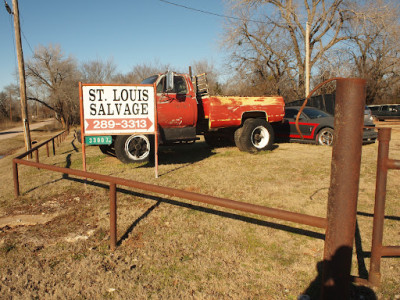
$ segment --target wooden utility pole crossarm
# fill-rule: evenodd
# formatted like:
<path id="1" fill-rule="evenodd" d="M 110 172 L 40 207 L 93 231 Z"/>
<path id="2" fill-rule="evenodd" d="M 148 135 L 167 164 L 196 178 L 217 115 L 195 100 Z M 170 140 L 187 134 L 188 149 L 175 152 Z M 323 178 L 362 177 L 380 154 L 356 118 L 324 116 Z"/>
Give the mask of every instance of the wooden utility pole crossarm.
<path id="1" fill-rule="evenodd" d="M 18 61 L 18 66 L 20 86 L 21 113 L 21 117 L 23 122 L 25 141 L 25 145 L 28 152 L 31 148 L 31 141 L 29 124 L 28 115 L 27 101 L 26 96 L 26 87 L 25 74 L 23 54 L 22 47 L 20 29 L 19 15 L 18 0 L 12 0 L 14 13 L 14 24 L 16 44 L 17 57 Z"/>

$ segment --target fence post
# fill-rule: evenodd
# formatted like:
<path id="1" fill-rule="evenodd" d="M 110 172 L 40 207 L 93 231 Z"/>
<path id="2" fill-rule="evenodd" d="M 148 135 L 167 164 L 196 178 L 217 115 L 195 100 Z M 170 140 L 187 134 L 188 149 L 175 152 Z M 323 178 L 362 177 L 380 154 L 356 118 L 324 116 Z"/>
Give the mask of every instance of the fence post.
<path id="1" fill-rule="evenodd" d="M 20 195 L 19 184 L 18 168 L 18 164 L 13 160 L 13 170 L 14 188 L 14 194 L 16 198 Z"/>
<path id="2" fill-rule="evenodd" d="M 328 223 L 325 240 L 322 289 L 322 299 L 349 299 L 351 278 L 350 274 L 351 268 L 352 253 L 355 231 L 357 204 L 360 170 L 363 127 L 363 118 L 365 102 L 365 80 L 356 78 L 337 79 L 336 92 L 334 130 L 334 139 L 332 151 L 331 176 L 328 200 L 327 217 Z"/>
<path id="3" fill-rule="evenodd" d="M 54 157 L 56 153 L 55 150 L 55 144 L 54 139 L 53 137 L 52 142 L 53 153 Z"/>
<path id="4" fill-rule="evenodd" d="M 116 184 L 114 183 L 110 183 L 110 247 L 113 252 L 116 248 L 117 232 L 117 219 L 116 192 Z"/>
<path id="5" fill-rule="evenodd" d="M 380 269 L 380 265 L 382 253 L 382 247 L 384 223 L 384 218 L 386 194 L 387 177 L 388 169 L 387 164 L 389 152 L 389 144 L 391 137 L 391 128 L 379 128 L 378 135 L 379 146 L 378 147 L 377 170 L 376 180 L 375 203 L 374 212 L 373 227 L 372 242 L 370 266 L 369 281 L 374 285 L 379 287 L 381 279 Z"/>

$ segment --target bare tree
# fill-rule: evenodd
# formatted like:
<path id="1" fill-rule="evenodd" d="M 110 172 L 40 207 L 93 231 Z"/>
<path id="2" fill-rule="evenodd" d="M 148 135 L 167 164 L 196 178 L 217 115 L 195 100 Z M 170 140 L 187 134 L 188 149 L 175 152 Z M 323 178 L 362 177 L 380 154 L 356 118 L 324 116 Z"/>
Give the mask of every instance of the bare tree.
<path id="1" fill-rule="evenodd" d="M 116 83 L 126 84 L 131 83 L 140 83 L 144 79 L 150 76 L 158 73 L 162 73 L 170 69 L 170 65 L 166 64 L 161 64 L 157 61 L 152 63 L 144 63 L 133 66 L 131 71 L 126 74 L 118 74 L 113 77 L 113 82 Z"/>
<path id="2" fill-rule="evenodd" d="M 243 68 L 237 68 L 231 77 L 230 76 L 223 86 L 223 90 L 225 95 L 250 96 L 274 95 L 278 94 L 277 87 L 275 83 L 274 77 L 270 74 L 265 69 L 259 70 L 252 72 L 247 69 Z M 280 80 L 283 82 L 283 79 Z"/>
<path id="3" fill-rule="evenodd" d="M 286 97 L 303 96 L 305 89 L 305 50 L 306 22 L 310 23 L 310 69 L 319 62 L 325 53 L 334 47 L 338 42 L 350 39 L 341 33 L 348 19 L 348 15 L 344 0 L 326 0 L 304 1 L 288 0 L 284 1 L 276 0 L 231 0 L 228 6 L 240 20 L 233 22 L 227 26 L 223 43 L 231 53 L 233 67 L 248 73 L 257 73 L 260 80 L 265 82 L 269 88 L 274 85 L 276 93 L 281 94 Z"/>
<path id="4" fill-rule="evenodd" d="M 215 65 L 213 62 L 206 60 L 208 59 L 205 59 L 201 60 L 193 61 L 191 65 L 192 67 L 193 74 L 200 75 L 198 74 L 206 73 L 207 75 L 207 79 L 209 87 L 209 92 L 213 95 L 219 95 L 223 93 L 223 88 L 219 81 L 218 80 L 220 74 Z"/>
<path id="5" fill-rule="evenodd" d="M 354 45 L 349 51 L 351 61 L 355 67 L 355 76 L 361 77 L 367 79 L 367 103 L 370 104 L 376 102 L 386 102 L 391 100 L 386 99 L 392 88 L 400 83 L 400 26 L 398 17 L 400 12 L 400 8 L 399 4 L 392 1 L 378 0 L 366 1 L 362 4 L 357 3 L 353 3 L 349 6 L 349 10 L 352 14 L 350 25 L 346 31 Z"/>
<path id="6" fill-rule="evenodd" d="M 28 99 L 37 101 L 47 106 L 56 112 L 56 118 L 62 123 L 63 127 L 67 127 L 72 124 L 79 122 L 79 98 L 78 83 L 80 76 L 75 59 L 70 56 L 65 57 L 60 47 L 51 45 L 45 47 L 41 45 L 36 48 L 33 56 L 26 64 L 28 79 L 32 85 L 45 88 L 45 93 L 41 99 L 34 97 L 28 97 Z"/>
<path id="7" fill-rule="evenodd" d="M 94 60 L 83 63 L 80 69 L 82 74 L 82 81 L 86 83 L 108 83 L 112 81 L 114 74 L 116 70 L 116 66 L 111 58 L 106 61 L 99 59 Z"/>
<path id="8" fill-rule="evenodd" d="M 0 120 L 2 120 L 6 118 L 10 120 L 19 120 L 20 118 L 20 107 L 16 101 L 19 97 L 19 88 L 17 85 L 11 84 L 6 86 L 5 86 L 2 92 L 1 91 L 0 104 Z"/>
<path id="9" fill-rule="evenodd" d="M 9 117 L 8 104 L 7 94 L 6 93 L 2 91 L 1 93 L 0 91 L 0 120 L 4 120 L 4 119 Z"/>

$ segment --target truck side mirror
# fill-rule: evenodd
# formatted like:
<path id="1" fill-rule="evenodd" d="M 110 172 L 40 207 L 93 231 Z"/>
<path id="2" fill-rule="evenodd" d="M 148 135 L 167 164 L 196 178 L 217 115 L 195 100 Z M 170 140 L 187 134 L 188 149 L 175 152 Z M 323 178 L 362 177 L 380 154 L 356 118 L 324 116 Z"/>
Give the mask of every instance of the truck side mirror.
<path id="1" fill-rule="evenodd" d="M 168 71 L 166 75 L 166 92 L 170 92 L 174 90 L 174 73 L 172 71 Z"/>

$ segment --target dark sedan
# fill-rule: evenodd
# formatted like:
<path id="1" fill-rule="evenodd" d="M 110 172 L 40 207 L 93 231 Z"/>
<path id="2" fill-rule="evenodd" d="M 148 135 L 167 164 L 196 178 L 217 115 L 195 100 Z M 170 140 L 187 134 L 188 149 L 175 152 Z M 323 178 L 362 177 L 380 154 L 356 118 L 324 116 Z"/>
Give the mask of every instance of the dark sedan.
<path id="1" fill-rule="evenodd" d="M 295 141 L 310 142 L 318 144 L 332 146 L 334 136 L 333 134 L 334 130 L 334 117 L 328 113 L 312 107 L 305 107 L 299 119 L 299 127 L 304 139 L 302 139 L 296 128 L 295 124 L 297 115 L 301 107 L 292 106 L 294 107 L 286 107 L 284 121 L 274 127 L 276 139 L 283 141 Z M 371 128 L 364 128 L 363 141 L 365 143 L 374 143 L 377 137 L 377 133 Z M 374 126 L 374 124 L 365 122 L 365 126 Z"/>

